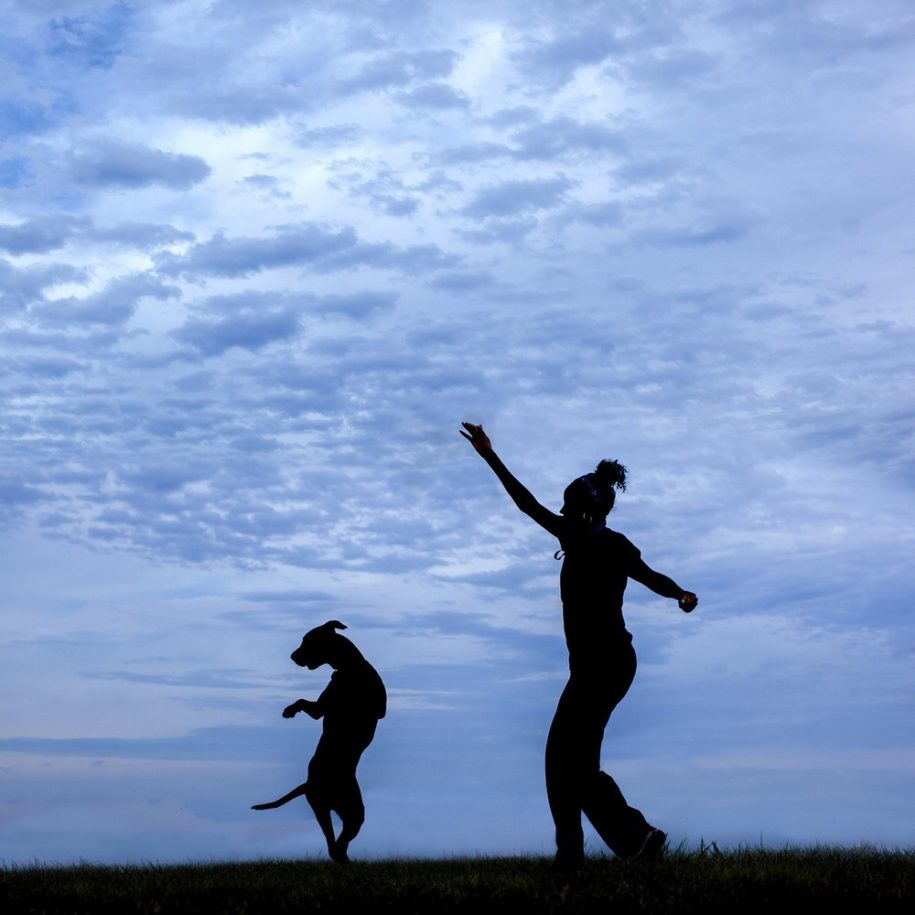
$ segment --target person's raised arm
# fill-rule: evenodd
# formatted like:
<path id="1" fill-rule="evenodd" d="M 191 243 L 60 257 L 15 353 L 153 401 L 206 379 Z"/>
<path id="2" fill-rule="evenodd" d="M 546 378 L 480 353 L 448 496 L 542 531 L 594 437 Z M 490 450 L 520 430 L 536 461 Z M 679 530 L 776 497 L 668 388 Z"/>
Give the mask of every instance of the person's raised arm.
<path id="1" fill-rule="evenodd" d="M 642 559 L 638 558 L 629 570 L 629 576 L 661 596 L 677 600 L 680 608 L 687 613 L 691 612 L 698 603 L 698 598 L 693 592 L 685 591 L 670 578 L 650 568 Z"/>
<path id="2" fill-rule="evenodd" d="M 509 471 L 493 449 L 490 441 L 481 425 L 463 422 L 460 434 L 469 441 L 480 456 L 486 461 L 518 508 L 555 536 L 559 537 L 564 522 L 561 516 L 550 511 L 538 502 L 534 497 Z"/>

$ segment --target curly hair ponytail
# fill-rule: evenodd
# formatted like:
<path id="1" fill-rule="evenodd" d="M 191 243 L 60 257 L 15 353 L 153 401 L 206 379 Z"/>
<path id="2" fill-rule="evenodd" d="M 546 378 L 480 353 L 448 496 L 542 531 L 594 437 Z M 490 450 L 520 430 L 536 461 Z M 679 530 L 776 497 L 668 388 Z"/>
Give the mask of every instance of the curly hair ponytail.
<path id="1" fill-rule="evenodd" d="M 621 491 L 626 491 L 626 483 L 627 471 L 624 465 L 615 460 L 608 460 L 604 459 L 599 462 L 594 473 L 598 479 L 610 492 L 614 489 Z"/>
<path id="2" fill-rule="evenodd" d="M 562 513 L 567 517 L 579 519 L 586 528 L 604 520 L 615 503 L 616 490 L 625 491 L 627 472 L 625 467 L 616 460 L 601 460 L 594 471 L 576 479 L 565 489 Z"/>

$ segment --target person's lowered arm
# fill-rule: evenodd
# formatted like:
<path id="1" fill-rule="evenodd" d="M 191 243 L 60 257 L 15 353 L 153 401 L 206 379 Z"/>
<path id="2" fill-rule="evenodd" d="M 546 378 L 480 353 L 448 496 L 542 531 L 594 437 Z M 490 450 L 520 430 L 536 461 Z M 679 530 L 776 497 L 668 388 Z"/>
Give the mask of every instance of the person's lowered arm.
<path id="1" fill-rule="evenodd" d="M 698 598 L 693 592 L 685 591 L 670 578 L 650 568 L 640 557 L 629 570 L 629 576 L 644 585 L 657 594 L 664 597 L 677 600 L 680 609 L 688 613 L 694 609 L 698 602 Z"/>

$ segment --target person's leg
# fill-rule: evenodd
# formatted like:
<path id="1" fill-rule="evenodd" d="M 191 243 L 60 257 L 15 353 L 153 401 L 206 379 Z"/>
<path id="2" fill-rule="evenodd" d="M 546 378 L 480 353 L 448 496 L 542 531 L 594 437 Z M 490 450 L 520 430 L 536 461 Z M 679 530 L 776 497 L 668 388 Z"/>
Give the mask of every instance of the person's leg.
<path id="1" fill-rule="evenodd" d="M 628 804 L 615 781 L 601 770 L 593 779 L 583 801 L 582 809 L 600 837 L 618 857 L 633 857 L 639 850 L 644 840 L 652 829 L 641 812 Z"/>
<path id="2" fill-rule="evenodd" d="M 582 809 L 600 837 L 617 856 L 629 858 L 638 854 L 653 829 L 639 810 L 629 805 L 613 778 L 599 768 L 600 741 L 597 743 L 597 762 L 589 766 L 590 773 L 582 793 Z M 601 685 L 594 687 L 595 705 L 599 706 L 602 717 L 601 736 L 613 710 L 626 694 L 635 676 L 636 656 L 630 644 L 616 652 L 611 662 L 609 679 L 604 679 Z"/>
<path id="3" fill-rule="evenodd" d="M 561 695 L 548 737 L 546 749 L 546 779 L 548 799 L 556 830 L 557 863 L 567 866 L 574 866 L 584 861 L 584 840 L 581 822 L 583 793 L 590 780 L 599 773 L 599 755 L 603 726 L 600 708 L 596 708 L 589 682 L 583 678 L 572 676 Z"/>
<path id="4" fill-rule="evenodd" d="M 584 860 L 584 843 L 581 822 L 581 808 L 576 794 L 574 772 L 574 754 L 570 749 L 570 743 L 575 739 L 574 716 L 574 698 L 572 684 L 569 680 L 561 696 L 549 730 L 545 754 L 545 770 L 548 801 L 555 826 L 556 856 L 557 863 L 574 866 Z"/>

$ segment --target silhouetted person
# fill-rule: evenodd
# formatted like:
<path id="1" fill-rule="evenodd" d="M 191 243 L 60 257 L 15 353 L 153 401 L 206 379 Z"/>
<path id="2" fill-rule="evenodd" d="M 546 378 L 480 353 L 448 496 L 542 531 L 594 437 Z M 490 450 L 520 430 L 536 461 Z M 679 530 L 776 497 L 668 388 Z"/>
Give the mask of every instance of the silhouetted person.
<path id="1" fill-rule="evenodd" d="M 636 547 L 623 535 L 606 527 L 606 518 L 615 501 L 615 489 L 625 490 L 626 469 L 615 461 L 601 461 L 595 472 L 577 478 L 565 489 L 563 507 L 558 515 L 541 505 L 501 462 L 481 426 L 464 422 L 462 434 L 489 465 L 519 509 L 557 538 L 564 556 L 560 579 L 564 629 L 569 653 L 570 677 L 558 703 L 548 736 L 545 757 L 547 794 L 556 829 L 557 865 L 576 866 L 585 860 L 581 815 L 583 811 L 603 840 L 618 857 L 648 861 L 662 855 L 667 835 L 649 824 L 640 811 L 628 804 L 614 780 L 600 769 L 600 749 L 606 725 L 612 712 L 628 691 L 636 672 L 636 656 L 622 614 L 623 592 L 630 577 L 662 596 L 678 600 L 681 609 L 689 613 L 696 605 L 698 597 L 647 566 Z"/>
<path id="2" fill-rule="evenodd" d="M 379 674 L 350 641 L 334 630 L 348 628 L 339 621 L 329 621 L 305 634 L 301 644 L 290 656 L 297 665 L 313 670 L 326 663 L 335 669 L 330 682 L 316 701 L 300 699 L 286 707 L 282 714 L 287 719 L 302 711 L 315 719 L 324 718 L 323 732 L 309 765 L 307 781 L 273 802 L 254 805 L 251 809 L 260 810 L 276 808 L 301 795 L 305 796 L 326 839 L 329 855 L 335 862 L 346 863 L 348 846 L 358 833 L 364 821 L 364 805 L 355 772 L 362 754 L 373 739 L 378 721 L 386 715 L 386 692 Z M 332 810 L 341 818 L 341 833 L 335 839 L 331 817 Z"/>

